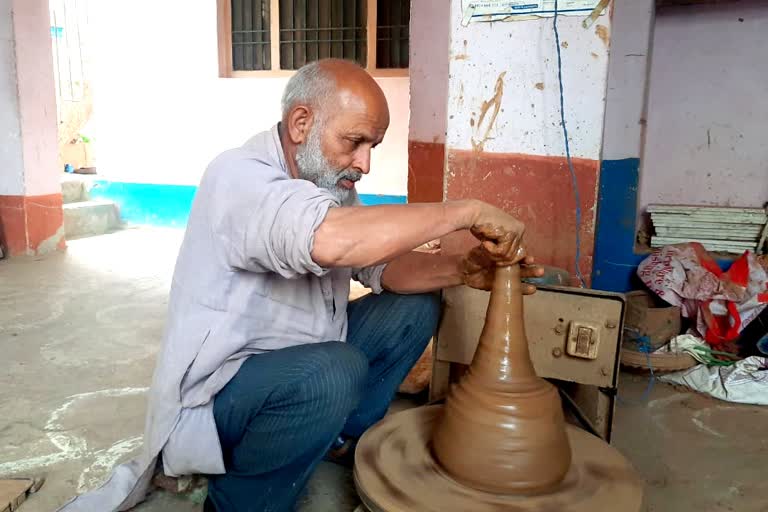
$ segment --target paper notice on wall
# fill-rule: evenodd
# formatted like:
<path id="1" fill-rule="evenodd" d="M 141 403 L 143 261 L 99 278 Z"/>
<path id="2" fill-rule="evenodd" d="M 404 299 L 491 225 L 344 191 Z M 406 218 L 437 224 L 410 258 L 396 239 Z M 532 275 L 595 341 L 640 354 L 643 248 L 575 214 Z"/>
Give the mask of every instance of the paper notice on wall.
<path id="1" fill-rule="evenodd" d="M 516 21 L 554 16 L 555 10 L 555 0 L 462 0 L 463 17 L 462 24 L 466 25 L 471 22 L 506 21 Z M 608 3 L 598 0 L 557 0 L 557 15 L 573 15 L 588 16 L 601 4 Z"/>

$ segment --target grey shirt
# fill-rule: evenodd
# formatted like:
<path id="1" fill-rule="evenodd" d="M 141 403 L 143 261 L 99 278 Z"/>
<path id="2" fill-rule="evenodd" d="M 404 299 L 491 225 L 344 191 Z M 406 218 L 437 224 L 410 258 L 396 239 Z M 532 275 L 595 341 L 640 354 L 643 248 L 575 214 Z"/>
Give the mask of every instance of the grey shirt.
<path id="1" fill-rule="evenodd" d="M 258 353 L 303 344 L 346 339 L 349 280 L 353 277 L 379 294 L 384 265 L 360 269 L 319 267 L 311 257 L 315 231 L 322 222 L 329 208 L 360 204 L 354 192 L 343 206 L 328 192 L 305 180 L 292 179 L 288 172 L 276 125 L 271 131 L 258 134 L 240 148 L 225 152 L 210 164 L 197 191 L 173 277 L 165 337 L 150 390 L 143 451 L 137 459 L 117 467 L 105 485 L 72 501 L 60 510 L 68 512 L 125 510 L 144 499 L 158 455 L 162 452 L 165 473 L 171 476 L 196 473 L 223 474 L 224 466 L 212 409 L 214 396 L 232 378 L 246 358 Z"/>

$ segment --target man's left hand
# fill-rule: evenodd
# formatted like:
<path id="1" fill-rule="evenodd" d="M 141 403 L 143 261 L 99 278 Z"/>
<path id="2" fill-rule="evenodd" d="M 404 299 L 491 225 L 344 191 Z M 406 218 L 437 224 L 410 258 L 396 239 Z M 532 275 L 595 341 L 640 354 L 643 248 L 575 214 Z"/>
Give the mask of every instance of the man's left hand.
<path id="1" fill-rule="evenodd" d="M 495 269 L 498 265 L 482 246 L 477 246 L 468 253 L 461 262 L 461 266 L 464 284 L 477 289 L 486 290 L 491 290 L 493 284 Z M 539 277 L 544 276 L 544 268 L 535 265 L 533 256 L 525 256 L 521 262 L 521 279 Z M 528 295 L 535 293 L 536 289 L 534 285 L 526 283 L 522 283 L 522 290 L 523 294 Z"/>

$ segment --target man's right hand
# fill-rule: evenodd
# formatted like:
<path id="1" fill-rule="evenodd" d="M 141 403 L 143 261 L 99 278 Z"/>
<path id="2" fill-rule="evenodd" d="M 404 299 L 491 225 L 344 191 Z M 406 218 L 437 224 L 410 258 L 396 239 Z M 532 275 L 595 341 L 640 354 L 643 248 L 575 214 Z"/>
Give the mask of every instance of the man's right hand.
<path id="1" fill-rule="evenodd" d="M 525 258 L 525 252 L 522 245 L 522 240 L 525 230 L 525 225 L 519 220 L 500 209 L 483 202 L 476 201 L 477 212 L 470 228 L 471 233 L 477 238 L 490 257 L 496 262 L 511 264 L 517 263 Z"/>
<path id="2" fill-rule="evenodd" d="M 492 260 L 490 256 L 482 246 L 476 246 L 465 255 L 460 263 L 463 283 L 470 287 L 482 290 L 491 291 L 493 284 L 495 275 L 495 271 L 499 264 Z M 535 265 L 533 256 L 528 255 L 521 262 L 521 278 L 541 278 L 544 274 L 544 268 Z M 534 285 L 527 283 L 522 283 L 522 290 L 523 294 L 527 295 L 535 293 L 536 289 Z"/>

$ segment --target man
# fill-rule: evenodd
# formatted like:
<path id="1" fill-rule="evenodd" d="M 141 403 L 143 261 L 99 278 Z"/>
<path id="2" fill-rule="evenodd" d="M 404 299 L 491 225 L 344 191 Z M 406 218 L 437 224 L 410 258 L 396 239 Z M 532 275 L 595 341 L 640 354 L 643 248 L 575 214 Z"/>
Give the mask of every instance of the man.
<path id="1" fill-rule="evenodd" d="M 141 458 L 117 468 L 103 488 L 78 498 L 62 509 L 68 512 L 125 510 L 143 499 L 158 457 L 166 475 L 209 474 L 208 511 L 291 511 L 313 469 L 327 453 L 349 459 L 357 437 L 383 417 L 398 386 L 423 351 L 438 324 L 439 300 L 432 292 L 464 283 L 487 289 L 494 261 L 519 261 L 523 224 L 502 211 L 477 201 L 360 207 L 354 184 L 370 171 L 371 150 L 381 142 L 390 122 L 387 102 L 379 86 L 363 69 L 345 60 L 323 60 L 302 68 L 290 80 L 283 96 L 281 124 L 213 160 L 203 177 L 190 216 L 172 284 L 167 331 L 151 389 L 144 450 Z M 470 229 L 483 243 L 465 259 L 411 251 L 424 243 L 462 229 Z M 348 305 L 349 281 L 353 276 L 375 292 Z M 524 276 L 542 275 L 527 257 Z"/>

